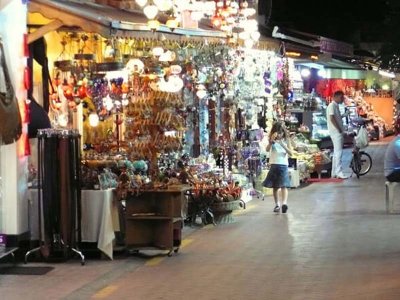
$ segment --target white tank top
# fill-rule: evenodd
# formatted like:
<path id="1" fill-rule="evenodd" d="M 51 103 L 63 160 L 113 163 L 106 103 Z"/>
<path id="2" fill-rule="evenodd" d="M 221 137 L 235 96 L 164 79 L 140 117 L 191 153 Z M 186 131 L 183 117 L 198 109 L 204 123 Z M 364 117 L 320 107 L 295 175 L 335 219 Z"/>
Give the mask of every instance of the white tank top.
<path id="1" fill-rule="evenodd" d="M 277 142 L 275 142 L 271 147 L 269 161 L 270 164 L 288 165 L 288 155 L 285 149 Z"/>

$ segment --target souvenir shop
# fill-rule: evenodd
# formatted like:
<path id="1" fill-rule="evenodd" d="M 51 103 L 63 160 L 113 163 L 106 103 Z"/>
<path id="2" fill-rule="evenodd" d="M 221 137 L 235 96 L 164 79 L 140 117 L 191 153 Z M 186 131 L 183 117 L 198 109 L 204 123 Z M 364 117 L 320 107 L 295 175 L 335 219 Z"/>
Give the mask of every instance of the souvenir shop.
<path id="1" fill-rule="evenodd" d="M 49 155 L 46 139 L 60 140 L 60 134 L 80 135 L 81 150 L 76 160 L 81 161 L 80 190 L 81 199 L 71 199 L 70 203 L 81 202 L 75 209 L 80 210 L 82 228 L 79 229 L 82 242 L 98 242 L 98 247 L 111 259 L 115 231 L 122 232 L 124 244 L 133 251 L 149 246 L 178 251 L 180 231 L 184 220 L 193 225 L 200 220 L 203 224 L 233 221 L 229 212 L 244 206 L 246 201 L 240 196 L 249 199 L 253 186 L 248 177 L 261 172 L 261 143 L 268 118 L 267 111 L 272 115 L 274 95 L 278 93 L 277 82 L 285 77 L 284 65 L 275 53 L 280 45 L 274 41 L 259 41 L 257 51 L 238 43 L 230 43 L 221 32 L 198 30 L 197 35 L 185 36 L 197 32 L 180 29 L 150 32 L 129 27 L 131 15 L 119 14 L 119 23 L 125 22 L 122 30 L 114 21 L 115 30 L 111 35 L 100 32 L 59 30 L 48 32 L 43 39 L 39 39 L 32 44 L 45 43 L 48 65 L 42 66 L 39 75 L 47 74 L 48 78 L 39 77 L 38 82 L 50 82 L 49 113 L 52 129 L 39 130 L 39 161 L 32 164 L 32 199 L 37 193 L 34 186 L 64 186 L 56 183 L 47 183 L 46 168 L 41 166 Z M 30 6 L 33 14 L 39 12 L 50 18 L 52 11 L 40 1 L 32 1 Z M 43 189 L 43 203 L 55 198 L 53 193 L 63 193 L 59 190 L 47 192 Z M 96 220 L 100 220 L 100 239 L 91 228 Z M 85 10 L 69 6 L 70 14 L 81 13 Z M 98 7 L 84 6 L 86 12 Z M 113 8 L 108 8 L 107 14 L 114 15 Z M 69 195 L 76 196 L 74 189 Z M 53 149 L 59 149 L 57 142 Z M 50 249 L 57 246 L 49 244 Z"/>
<path id="2" fill-rule="evenodd" d="M 312 60 L 303 58 L 294 59 L 294 70 L 290 74 L 292 86 L 288 100 L 287 121 L 294 130 L 300 132 L 303 136 L 295 136 L 306 142 L 305 147 L 300 141 L 295 143 L 301 147 L 296 149 L 301 153 L 297 158 L 308 162 L 308 168 L 300 162 L 297 167 L 300 173 L 300 178 L 304 178 L 302 170 L 316 171 L 320 178 L 321 172 L 329 174 L 331 166 L 330 151 L 332 147 L 327 128 L 326 109 L 334 92 L 338 90 L 344 91 L 346 95 L 344 105 L 340 106 L 343 114 L 346 110 L 350 110 L 350 115 L 344 119 L 347 133 L 357 133 L 358 120 L 362 119 L 367 120 L 366 126 L 371 141 L 393 134 L 393 118 L 397 115 L 396 103 L 391 92 L 394 88 L 393 74 L 372 70 L 366 70 L 357 65 L 348 63 L 342 60 L 332 58 L 327 61 L 318 61 L 318 56 L 314 55 Z M 310 152 L 308 143 L 319 145 L 314 150 L 314 160 L 304 159 L 304 154 Z M 345 136 L 345 146 L 353 147 L 353 137 L 349 134 Z M 310 174 L 306 172 L 306 177 Z"/>
<path id="3" fill-rule="evenodd" d="M 19 67 L 11 66 L 11 72 L 25 71 L 25 84 L 21 89 L 19 99 L 21 112 L 30 112 L 30 118 L 22 118 L 24 136 L 13 146 L 1 146 L 3 189 L 1 207 L 16 211 L 12 215 L 28 215 L 10 230 L 5 211 L 0 211 L 4 233 L 11 236 L 8 245 L 18 245 L 20 240 L 39 241 L 38 247 L 31 247 L 24 258 L 27 262 L 36 251 L 46 258 L 80 256 L 82 265 L 86 261 L 80 249 L 83 242 L 96 244 L 103 254 L 112 259 L 114 247 L 119 244 L 134 252 L 151 247 L 168 250 L 168 255 L 179 250 L 182 226 L 186 223 L 190 225 L 229 222 L 233 221 L 231 211 L 244 208 L 253 196 L 263 197 L 270 192 L 260 188 L 260 181 L 267 173 L 265 148 L 269 129 L 274 119 L 282 118 L 290 125 L 293 97 L 301 97 L 303 106 L 313 106 L 302 93 L 293 61 L 285 56 L 280 43 L 275 40 L 260 40 L 247 6 L 233 7 L 230 11 L 245 17 L 248 25 L 235 40 L 227 28 L 201 28 L 201 24 L 186 24 L 185 29 L 172 22 L 171 14 L 164 26 L 152 16 L 147 20 L 143 15 L 99 4 L 38 0 L 32 0 L 21 8 L 28 16 L 29 35 L 25 35 L 26 55 Z M 316 160 L 323 155 L 317 144 L 310 142 L 310 131 L 305 125 L 293 129 L 293 140 L 299 153 L 291 168 L 292 186 L 296 187 L 315 170 Z M 13 171 L 29 175 L 9 177 L 10 172 L 5 173 L 5 157 L 14 151 L 15 163 Z M 7 207 L 10 193 L 19 190 L 17 207 Z M 221 16 L 220 11 L 211 13 L 214 26 L 219 24 L 214 16 Z M 185 8 L 181 13 L 181 23 L 188 23 Z M 26 28 L 21 28 L 21 45 Z M 207 9 L 198 13 L 211 14 Z"/>

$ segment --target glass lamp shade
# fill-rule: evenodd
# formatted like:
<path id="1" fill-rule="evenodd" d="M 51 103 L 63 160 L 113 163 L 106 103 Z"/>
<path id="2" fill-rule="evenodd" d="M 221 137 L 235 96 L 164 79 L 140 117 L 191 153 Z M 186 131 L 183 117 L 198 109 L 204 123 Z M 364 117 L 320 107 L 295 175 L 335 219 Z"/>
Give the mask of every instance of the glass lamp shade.
<path id="1" fill-rule="evenodd" d="M 302 77 L 305 78 L 309 77 L 311 73 L 310 69 L 306 68 L 302 69 L 300 72 Z"/>
<path id="2" fill-rule="evenodd" d="M 158 9 L 157 6 L 153 5 L 150 5 L 146 6 L 143 10 L 143 11 L 145 15 L 148 19 L 154 19 L 158 13 Z"/>
<path id="3" fill-rule="evenodd" d="M 91 113 L 89 116 L 89 122 L 90 126 L 95 127 L 99 124 L 99 116 L 95 113 Z"/>
<path id="4" fill-rule="evenodd" d="M 248 17 L 252 16 L 256 14 L 256 10 L 253 8 L 246 8 L 242 10 L 243 15 L 247 17 Z"/>
<path id="5" fill-rule="evenodd" d="M 250 38 L 250 34 L 246 31 L 242 31 L 244 32 L 240 32 L 238 36 L 240 39 L 245 40 L 246 40 Z"/>
<path id="6" fill-rule="evenodd" d="M 213 26 L 218 28 L 222 25 L 222 21 L 221 17 L 217 16 L 213 16 L 211 20 L 211 22 Z"/>
<path id="7" fill-rule="evenodd" d="M 175 30 L 179 25 L 179 24 L 178 20 L 174 19 L 169 19 L 168 21 L 167 19 L 166 26 L 170 28 L 171 31 Z"/>
<path id="8" fill-rule="evenodd" d="M 155 56 L 159 56 L 163 54 L 164 53 L 164 49 L 161 47 L 154 47 L 152 50 L 153 55 Z"/>
<path id="9" fill-rule="evenodd" d="M 191 18 L 195 21 L 199 21 L 203 18 L 204 14 L 203 12 L 199 11 L 192 11 L 191 16 Z"/>
<path id="10" fill-rule="evenodd" d="M 179 77 L 177 75 L 173 75 L 169 77 L 167 84 L 167 91 L 170 92 L 174 93 L 178 92 L 183 88 L 184 84 L 183 80 Z"/>
<path id="11" fill-rule="evenodd" d="M 158 29 L 160 26 L 160 22 L 157 20 L 149 20 L 147 24 L 148 28 L 152 31 L 154 31 L 158 30 Z"/>
<path id="12" fill-rule="evenodd" d="M 201 89 L 196 92 L 196 96 L 200 99 L 202 99 L 207 96 L 207 91 L 203 89 Z"/>
<path id="13" fill-rule="evenodd" d="M 112 100 L 108 94 L 104 99 L 103 97 L 103 105 L 107 111 L 111 111 L 113 109 L 114 105 L 114 104 Z"/>
<path id="14" fill-rule="evenodd" d="M 147 0 L 135 0 L 136 3 L 141 7 L 145 6 L 147 4 Z"/>
<path id="15" fill-rule="evenodd" d="M 153 0 L 153 2 L 157 7 L 160 11 L 167 11 L 171 9 L 173 5 L 173 4 L 171 0 Z"/>
<path id="16" fill-rule="evenodd" d="M 258 41 L 259 40 L 261 35 L 260 32 L 256 31 L 250 33 L 251 38 L 255 41 Z"/>
<path id="17" fill-rule="evenodd" d="M 180 74 L 182 71 L 182 67 L 179 65 L 171 65 L 170 68 L 170 72 L 175 75 Z"/>
<path id="18" fill-rule="evenodd" d="M 247 39 L 244 41 L 245 47 L 249 49 L 253 47 L 254 43 L 255 42 L 251 39 Z"/>
<path id="19" fill-rule="evenodd" d="M 243 25 L 244 30 L 248 32 L 257 31 L 258 29 L 258 22 L 254 19 L 249 19 L 241 23 L 242 27 Z"/>

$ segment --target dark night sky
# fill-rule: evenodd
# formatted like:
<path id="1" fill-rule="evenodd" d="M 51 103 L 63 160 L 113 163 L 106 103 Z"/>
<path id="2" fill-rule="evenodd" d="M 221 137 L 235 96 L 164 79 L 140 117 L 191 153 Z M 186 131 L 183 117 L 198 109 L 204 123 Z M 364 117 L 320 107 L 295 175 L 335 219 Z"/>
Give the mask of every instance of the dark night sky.
<path id="1" fill-rule="evenodd" d="M 261 14 L 266 16 L 266 24 L 260 28 L 264 34 L 270 33 L 275 25 L 288 29 L 292 29 L 351 43 L 357 53 L 372 53 L 376 56 L 372 59 L 384 68 L 400 71 L 400 63 L 394 55 L 400 56 L 400 0 L 259 0 L 259 10 Z"/>
<path id="2" fill-rule="evenodd" d="M 267 26 L 272 28 L 275 25 L 307 32 L 357 44 L 361 41 L 364 42 L 370 42 L 381 41 L 389 38 L 387 32 L 387 27 L 392 25 L 395 18 L 393 16 L 399 11 L 394 8 L 400 5 L 400 0 L 302 0 L 260 0 L 267 13 L 272 2 L 272 12 L 269 22 Z"/>

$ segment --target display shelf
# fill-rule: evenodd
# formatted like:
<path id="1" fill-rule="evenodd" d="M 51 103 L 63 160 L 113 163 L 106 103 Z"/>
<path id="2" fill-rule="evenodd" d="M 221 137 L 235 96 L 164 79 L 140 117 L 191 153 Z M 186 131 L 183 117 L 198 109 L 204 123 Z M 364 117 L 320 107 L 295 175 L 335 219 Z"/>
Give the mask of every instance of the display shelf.
<path id="1" fill-rule="evenodd" d="M 133 220 L 140 220 L 144 219 L 149 220 L 168 220 L 171 218 L 167 216 L 127 216 L 126 219 Z"/>
<path id="2" fill-rule="evenodd" d="M 173 252 L 178 252 L 181 241 L 181 230 L 183 226 L 182 209 L 183 194 L 186 189 L 177 189 L 175 190 L 154 190 L 144 191 L 139 195 L 128 197 L 126 204 L 126 213 L 125 217 L 126 227 L 126 237 L 125 239 L 127 248 L 136 252 L 140 250 L 151 249 L 157 248 L 163 250 L 169 250 L 168 256 Z"/>

